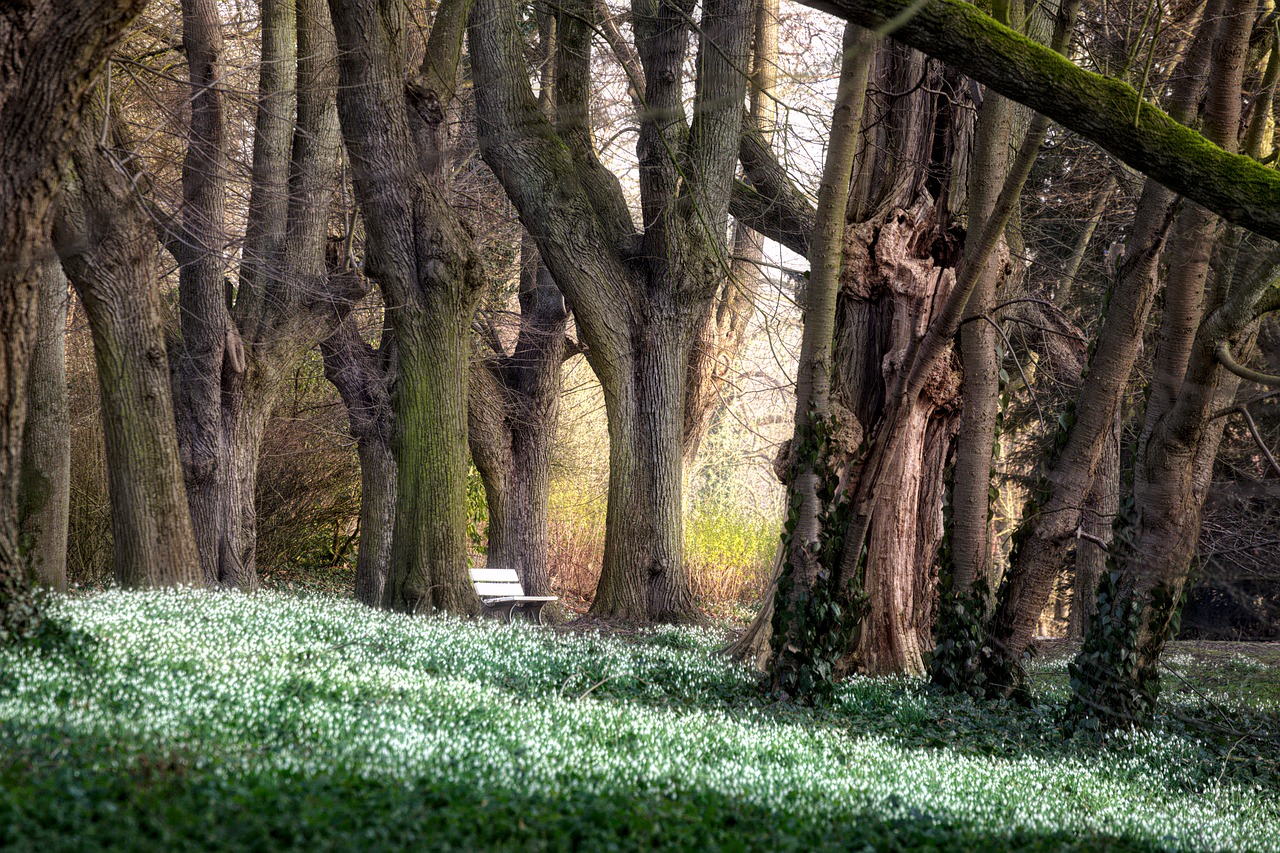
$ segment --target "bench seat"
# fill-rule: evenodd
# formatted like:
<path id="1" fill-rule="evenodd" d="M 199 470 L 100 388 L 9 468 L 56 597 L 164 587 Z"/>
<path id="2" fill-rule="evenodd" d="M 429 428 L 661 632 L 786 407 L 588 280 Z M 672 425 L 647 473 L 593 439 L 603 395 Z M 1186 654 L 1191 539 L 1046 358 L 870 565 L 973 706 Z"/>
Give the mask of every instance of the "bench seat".
<path id="1" fill-rule="evenodd" d="M 558 596 L 526 596 L 515 569 L 482 568 L 470 570 L 471 578 L 485 615 L 498 615 L 509 623 L 516 611 L 526 615 L 536 624 L 542 625 L 542 608 L 549 602 L 558 600 Z"/>

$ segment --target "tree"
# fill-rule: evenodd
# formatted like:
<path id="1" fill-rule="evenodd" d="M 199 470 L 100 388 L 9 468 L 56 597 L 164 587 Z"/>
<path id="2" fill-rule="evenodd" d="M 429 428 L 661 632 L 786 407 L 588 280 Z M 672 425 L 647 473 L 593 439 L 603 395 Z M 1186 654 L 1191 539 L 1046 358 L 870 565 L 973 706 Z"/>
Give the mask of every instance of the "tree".
<path id="1" fill-rule="evenodd" d="M 410 612 L 479 612 L 479 603 L 470 584 L 466 563 L 467 389 L 471 320 L 484 284 L 482 264 L 469 231 L 449 202 L 444 185 L 444 108 L 455 95 L 457 67 L 470 2 L 445 2 L 437 9 L 419 75 L 410 81 L 405 63 L 403 9 L 398 0 L 329 0 L 339 48 L 339 113 L 367 233 L 365 270 L 381 289 L 397 345 L 398 369 L 393 395 L 395 418 L 392 452 L 397 466 L 395 516 L 383 607 Z"/>
<path id="2" fill-rule="evenodd" d="M 66 330 L 69 299 L 67 280 L 60 262 L 49 260 L 42 266 L 38 288 L 38 334 L 35 341 L 28 379 L 28 394 L 19 490 L 19 530 L 33 578 L 39 585 L 61 591 L 67 587 L 66 556 L 68 522 L 70 467 L 70 431 L 66 377 Z"/>
<path id="3" fill-rule="evenodd" d="M 71 138 L 86 97 L 103 62 L 127 25 L 145 7 L 145 0 L 74 0 L 65 3 L 35 2 L 6 6 L 0 14 L 0 150 L 5 151 L 6 165 L 0 178 L 0 407 L 0 637 L 18 636 L 29 630 L 34 612 L 27 589 L 25 559 L 20 545 L 17 504 L 26 409 L 27 376 L 36 314 L 36 286 L 42 265 L 50 261 L 48 245 L 54 195 Z"/>
<path id="4" fill-rule="evenodd" d="M 218 4 L 201 0 L 185 0 L 184 35 L 192 92 L 188 150 L 183 169 L 183 209 L 165 241 L 180 265 L 179 303 L 182 338 L 175 360 L 175 379 L 185 475 L 202 566 L 208 583 L 252 589 L 257 586 L 255 497 L 260 449 L 266 425 L 279 398 L 282 381 L 302 354 L 330 335 L 361 294 L 346 276 L 329 277 L 325 256 L 330 205 L 336 189 L 339 142 L 336 49 L 324 0 L 267 0 L 262 5 L 262 51 L 245 237 L 237 286 L 232 294 L 224 255 L 229 148 L 221 74 L 222 51 Z"/>
<path id="5" fill-rule="evenodd" d="M 498 176 L 552 275 L 570 302 L 592 366 L 603 386 L 610 427 L 610 478 L 604 563 L 593 609 L 594 613 L 636 619 L 688 619 L 693 613 L 691 586 L 683 560 L 681 451 L 690 345 L 728 268 L 728 210 L 739 143 L 750 19 L 743 3 L 709 2 L 702 9 L 692 121 L 685 117 L 682 90 L 684 62 L 692 26 L 691 8 L 641 1 L 632 6 L 632 20 L 644 87 L 638 146 L 643 231 L 637 232 L 616 179 L 597 160 L 588 127 L 589 46 L 595 8 L 584 0 L 563 4 L 558 24 L 557 110 L 555 126 L 540 112 L 528 82 L 513 8 L 496 0 L 480 0 L 469 28 L 482 156 Z"/>
<path id="6" fill-rule="evenodd" d="M 157 232 L 135 189 L 134 176 L 125 170 L 129 150 L 120 138 L 119 122 L 101 110 L 94 110 L 95 126 L 84 128 L 73 155 L 74 171 L 59 200 L 55 239 L 62 263 L 90 319 L 101 398 L 111 506 L 115 581 L 126 588 L 203 584 L 182 474 L 160 304 Z M 104 124 L 114 144 L 110 149 L 101 144 L 98 124 Z"/>

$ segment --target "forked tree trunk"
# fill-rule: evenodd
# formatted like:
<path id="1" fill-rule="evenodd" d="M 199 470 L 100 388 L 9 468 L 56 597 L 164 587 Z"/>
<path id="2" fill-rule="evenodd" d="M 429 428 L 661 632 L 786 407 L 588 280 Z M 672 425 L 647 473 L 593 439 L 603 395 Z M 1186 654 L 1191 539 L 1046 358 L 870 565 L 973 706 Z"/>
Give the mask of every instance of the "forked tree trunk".
<path id="1" fill-rule="evenodd" d="M 366 270 L 382 291 L 398 349 L 398 371 L 392 398 L 396 418 L 391 447 L 397 466 L 395 516 L 383 607 L 410 612 L 447 611 L 476 614 L 481 607 L 469 579 L 466 550 L 467 378 L 471 347 L 470 324 L 485 282 L 474 238 L 447 198 L 444 177 L 445 108 L 454 94 L 458 60 L 470 2 L 446 2 L 438 6 L 418 79 L 409 81 L 404 55 L 405 17 L 398 0 L 329 0 L 339 47 L 339 111 L 366 228 Z"/>
<path id="2" fill-rule="evenodd" d="M 710 308 L 727 256 L 728 207 L 741 128 L 748 19 L 743 4 L 711 2 L 703 6 L 692 120 L 685 119 L 682 79 L 692 22 L 686 11 L 669 5 L 636 5 L 633 17 L 636 45 L 628 65 L 645 89 L 638 144 L 643 232 L 637 234 L 618 181 L 597 159 L 589 127 L 590 43 L 595 8 L 583 0 L 562 7 L 558 25 L 556 125 L 542 115 L 528 85 L 515 12 L 496 0 L 478 0 L 470 31 L 482 154 L 502 182 L 552 274 L 572 304 L 576 323 L 603 387 L 610 426 L 610 481 L 604 564 L 592 612 L 631 619 L 686 619 L 695 617 L 687 568 L 683 564 L 681 443 L 690 345 Z"/>
<path id="3" fill-rule="evenodd" d="M 66 377 L 66 331 L 68 308 L 68 283 L 60 263 L 53 259 L 42 266 L 38 289 L 38 331 L 28 377 L 28 394 L 19 491 L 19 527 L 33 580 L 42 587 L 65 591 L 67 584 L 66 566 L 70 473 L 70 431 Z"/>
<path id="4" fill-rule="evenodd" d="M 89 316 L 101 396 L 113 536 L 115 581 L 125 587 L 204 585 L 183 483 L 160 304 L 156 233 L 129 177 L 119 172 L 104 151 L 98 151 L 93 132 L 86 132 L 74 156 L 76 182 L 60 199 L 56 241 L 63 265 Z"/>
<path id="5" fill-rule="evenodd" d="M 261 444 L 285 377 L 300 356 L 330 333 L 360 295 L 342 275 L 327 281 L 325 250 L 329 210 L 337 174 L 336 50 L 324 0 L 267 0 L 262 5 L 262 52 L 247 225 L 234 302 L 223 269 L 227 153 L 221 92 L 216 81 L 220 48 L 218 8 L 199 0 L 187 0 L 185 21 L 193 87 L 191 139 L 184 174 L 183 235 L 169 234 L 168 245 L 180 264 L 183 337 L 177 384 L 181 392 L 179 414 L 193 517 L 206 576 L 213 583 L 250 589 L 257 585 L 255 500 Z"/>
<path id="6" fill-rule="evenodd" d="M 471 455 L 484 481 L 489 514 L 487 561 L 490 566 L 515 569 L 528 595 L 549 595 L 551 590 L 547 563 L 549 498 L 551 457 L 559 411 L 560 371 L 566 348 L 567 313 L 563 298 L 546 268 L 540 265 L 535 249 L 527 241 L 522 253 L 520 297 L 520 330 L 513 353 L 507 354 L 496 339 L 490 343 L 500 349 L 473 369 L 472 390 L 469 405 Z"/>

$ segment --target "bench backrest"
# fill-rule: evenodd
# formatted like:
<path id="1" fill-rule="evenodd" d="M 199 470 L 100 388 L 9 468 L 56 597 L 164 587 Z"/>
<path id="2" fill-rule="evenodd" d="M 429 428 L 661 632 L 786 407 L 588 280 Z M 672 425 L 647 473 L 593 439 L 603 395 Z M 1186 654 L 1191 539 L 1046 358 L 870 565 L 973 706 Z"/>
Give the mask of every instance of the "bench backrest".
<path id="1" fill-rule="evenodd" d="M 470 570 L 471 578 L 477 595 L 483 597 L 493 597 L 524 596 L 524 590 L 514 569 L 480 568 Z"/>

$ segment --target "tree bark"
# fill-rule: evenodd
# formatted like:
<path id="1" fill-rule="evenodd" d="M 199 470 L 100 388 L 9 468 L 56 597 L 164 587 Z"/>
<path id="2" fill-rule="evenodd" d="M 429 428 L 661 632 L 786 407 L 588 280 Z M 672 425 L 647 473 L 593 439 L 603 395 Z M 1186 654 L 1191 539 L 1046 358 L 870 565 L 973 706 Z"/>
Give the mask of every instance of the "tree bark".
<path id="1" fill-rule="evenodd" d="M 353 317 L 348 316 L 321 346 L 326 376 L 339 392 L 348 412 L 351 434 L 356 438 L 361 471 L 360 536 L 357 554 L 355 593 L 357 600 L 372 607 L 381 607 L 389 566 L 394 528 L 397 469 L 391 446 L 394 424 L 391 389 L 396 373 L 394 333 L 384 328 L 382 344 L 376 349 L 363 340 Z"/>
<path id="2" fill-rule="evenodd" d="M 175 384 L 179 435 L 192 522 L 205 581 L 211 585 L 254 588 L 258 581 L 229 537 L 226 524 L 239 509 L 229 490 L 228 441 L 222 418 L 223 386 L 240 381 L 245 369 L 243 345 L 229 313 L 230 303 L 224 255 L 227 240 L 225 216 L 228 163 L 221 66 L 223 49 L 218 4 L 213 0 L 182 0 L 183 37 L 191 91 L 190 122 L 182 174 L 183 202 L 178 243 L 181 345 L 176 354 Z"/>
<path id="3" fill-rule="evenodd" d="M 68 308 L 68 283 L 61 264 L 55 260 L 46 263 L 41 269 L 38 294 L 39 327 L 28 376 L 26 418 L 19 489 L 19 528 L 33 580 L 40 586 L 61 591 L 67 588 L 66 560 L 70 474 L 70 431 L 66 374 L 66 331 Z"/>
<path id="4" fill-rule="evenodd" d="M 968 597 L 976 580 L 993 584 L 993 545 L 990 500 L 996 422 L 999 408 L 999 359 L 997 353 L 997 334 L 991 313 L 996 303 L 996 291 L 1013 271 L 1007 246 L 1002 239 L 1000 248 L 985 262 L 966 307 L 966 321 L 960 331 L 960 348 L 963 376 L 960 392 L 963 402 L 957 441 L 952 497 L 952 535 L 951 547 L 954 592 Z M 1008 171 L 1009 152 L 1014 143 L 1014 103 L 993 92 L 988 92 L 978 113 L 968 187 L 968 232 L 979 233 L 991 215 Z"/>
<path id="5" fill-rule="evenodd" d="M 48 248 L 53 200 L 66 153 L 70 150 L 84 101 L 106 56 L 123 31 L 145 5 L 145 0 L 72 0 L 55 3 L 45 0 L 0 8 L 0 149 L 5 152 L 5 167 L 0 172 L 0 638 L 21 636 L 31 629 L 35 613 L 26 581 L 26 567 L 20 546 L 17 505 L 26 410 L 27 375 L 37 313 L 37 284 L 41 265 L 52 260 Z"/>
<path id="6" fill-rule="evenodd" d="M 795 430 L 792 440 L 793 461 L 787 501 L 789 538 L 785 545 L 786 587 L 779 586 L 777 595 L 790 590 L 774 607 L 780 609 L 786 631 L 773 646 L 771 675 L 774 691 L 803 690 L 810 679 L 824 674 L 806 675 L 815 651 L 805 638 L 813 629 L 810 605 L 816 594 L 831 599 L 830 579 L 834 566 L 823 566 L 821 481 L 833 476 L 842 449 L 829 437 L 836 429 L 831 417 L 831 383 L 834 339 L 844 251 L 845 214 L 865 102 L 870 65 L 875 46 L 874 34 L 852 24 L 845 27 L 841 68 L 826 159 L 819 190 L 815 232 L 810 257 L 811 272 L 803 303 L 804 321 L 796 384 Z M 827 554 L 828 563 L 838 556 Z"/>
<path id="7" fill-rule="evenodd" d="M 703 7 L 692 122 L 685 117 L 681 82 L 691 23 L 687 14 L 673 6 L 637 5 L 632 14 L 645 90 L 638 145 L 643 232 L 637 235 L 618 182 L 597 160 L 586 126 L 592 3 L 580 1 L 564 8 L 558 26 L 556 126 L 542 115 L 528 85 L 514 11 L 496 0 L 479 0 L 470 30 L 482 154 L 513 200 L 546 265 L 569 300 L 592 365 L 602 383 L 610 425 L 610 480 L 604 564 L 592 612 L 631 619 L 686 619 L 694 617 L 692 593 L 683 557 L 681 441 L 690 346 L 726 269 L 728 209 L 741 126 L 748 19 L 743 4 L 712 2 Z"/>
<path id="8" fill-rule="evenodd" d="M 183 482 L 160 303 L 156 233 L 130 178 L 115 165 L 119 154 L 101 149 L 88 128 L 74 154 L 75 182 L 61 197 L 55 239 L 62 263 L 89 316 L 100 388 L 110 497 L 116 583 L 126 587 L 157 587 L 204 584 Z"/>
<path id="9" fill-rule="evenodd" d="M 710 311 L 698 330 L 691 348 L 686 391 L 683 437 L 683 466 L 687 482 L 694 469 L 699 449 L 717 413 L 725 406 L 730 375 L 736 366 L 755 308 L 755 292 L 766 282 L 758 267 L 764 258 L 763 237 L 741 221 L 734 221 L 730 270 L 720 283 Z M 771 145 L 777 118 L 776 86 L 777 82 L 779 15 L 778 0 L 755 0 L 753 7 L 755 33 L 751 64 L 748 123 L 764 145 Z"/>
<path id="10" fill-rule="evenodd" d="M 404 12 L 397 0 L 329 0 L 339 47 L 339 114 L 366 227 L 366 271 L 382 291 L 398 349 L 398 373 L 393 393 L 395 424 L 391 447 L 397 466 L 395 514 L 389 567 L 382 606 L 408 612 L 450 611 L 475 614 L 481 609 L 469 579 L 466 554 L 467 388 L 471 320 L 485 281 L 472 235 L 449 202 L 443 184 L 444 109 L 455 93 L 455 79 L 469 2 L 445 2 L 438 8 L 418 80 L 408 81 L 404 58 Z"/>

